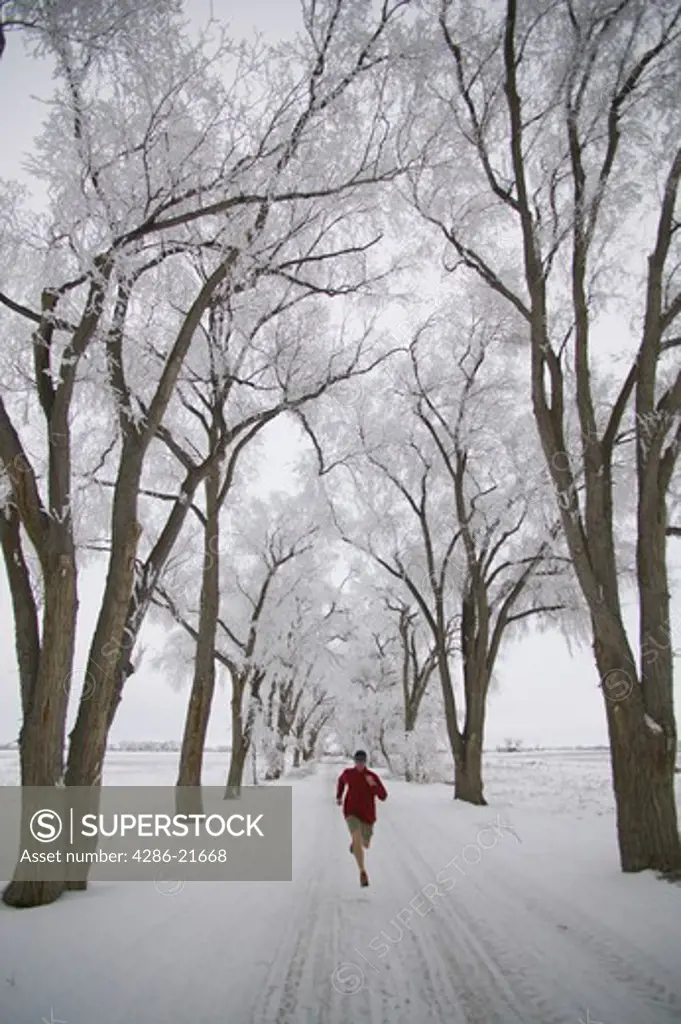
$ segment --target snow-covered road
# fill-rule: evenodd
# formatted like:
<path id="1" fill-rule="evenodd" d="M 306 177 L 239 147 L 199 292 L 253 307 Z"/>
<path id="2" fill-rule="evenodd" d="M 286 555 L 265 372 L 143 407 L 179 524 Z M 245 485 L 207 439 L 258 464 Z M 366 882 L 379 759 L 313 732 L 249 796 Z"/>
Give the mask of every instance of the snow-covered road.
<path id="1" fill-rule="evenodd" d="M 586 825 L 539 813 L 465 807 L 453 802 L 446 786 L 413 787 L 393 782 L 388 803 L 380 806 L 374 845 L 369 855 L 370 889 L 360 890 L 344 824 L 332 795 L 338 765 L 321 765 L 316 774 L 294 783 L 294 883 L 211 884 L 189 883 L 172 895 L 163 895 L 151 884 L 100 884 L 37 911 L 0 911 L 0 1023 L 133 1024 L 454 1024 L 541 1024 L 643 1024 L 681 1020 L 681 889 L 646 876 L 624 877 L 618 871 L 610 818 Z"/>

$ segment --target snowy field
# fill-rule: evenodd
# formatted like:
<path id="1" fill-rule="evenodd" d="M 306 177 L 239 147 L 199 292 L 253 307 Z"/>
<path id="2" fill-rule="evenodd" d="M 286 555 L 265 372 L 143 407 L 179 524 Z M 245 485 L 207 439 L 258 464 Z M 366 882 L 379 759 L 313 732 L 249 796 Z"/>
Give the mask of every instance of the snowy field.
<path id="1" fill-rule="evenodd" d="M 619 873 L 607 757 L 603 751 L 488 754 L 486 768 L 488 808 L 474 808 L 453 803 L 451 785 L 412 786 L 387 779 L 390 800 L 379 808 L 379 821 L 368 864 L 372 887 L 361 891 L 332 786 L 341 765 L 325 762 L 291 780 L 294 799 L 294 877 L 292 883 L 179 883 L 162 892 L 152 883 L 101 883 L 46 908 L 22 912 L 0 907 L 0 1024 L 386 1024 L 640 1024 L 681 1021 L 681 888 L 646 875 L 626 876 Z M 178 754 L 111 753 L 104 778 L 107 785 L 173 784 Z M 208 754 L 204 782 L 213 786 L 224 782 L 227 754 Z M 0 784 L 16 782 L 16 755 L 0 752 Z"/>

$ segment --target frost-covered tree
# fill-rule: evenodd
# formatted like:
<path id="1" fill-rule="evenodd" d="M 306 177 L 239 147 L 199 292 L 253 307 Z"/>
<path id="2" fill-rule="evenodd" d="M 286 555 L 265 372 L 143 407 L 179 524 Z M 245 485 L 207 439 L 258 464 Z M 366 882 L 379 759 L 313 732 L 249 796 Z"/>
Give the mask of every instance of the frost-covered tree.
<path id="1" fill-rule="evenodd" d="M 171 26 L 163 22 L 163 14 L 170 11 L 176 13 L 182 8 L 178 0 L 143 0 L 139 2 L 120 0 L 113 4 L 88 0 L 0 0 L 0 57 L 6 47 L 8 38 L 18 31 L 38 54 L 60 57 L 68 46 L 86 46 L 90 61 L 96 60 L 99 52 L 110 52 L 119 45 L 124 34 L 131 35 L 155 27 L 162 30 Z"/>
<path id="2" fill-rule="evenodd" d="M 203 536 L 203 559 L 196 557 L 192 568 L 201 585 L 200 614 L 193 689 L 183 743 L 179 786 L 199 785 L 201 759 L 214 689 L 214 649 L 218 615 L 221 549 L 220 520 L 223 509 L 229 507 L 232 488 L 239 463 L 265 429 L 311 403 L 335 385 L 368 373 L 380 356 L 371 351 L 370 331 L 359 329 L 357 335 L 332 327 L 317 288 L 299 282 L 292 270 L 283 282 L 278 276 L 279 264 L 273 263 L 262 281 L 242 294 L 216 296 L 192 346 L 170 404 L 169 420 L 158 428 L 159 453 L 146 472 L 141 493 L 154 506 L 147 518 L 144 501 L 139 510 L 148 540 L 142 545 L 128 611 L 125 653 L 132 649 L 143 623 L 158 580 L 173 571 L 171 554 L 191 510 L 198 518 Z M 109 726 L 132 666 L 122 663 Z M 92 713 L 83 701 L 79 723 L 86 738 Z M 341 269 L 336 266 L 336 291 L 341 291 Z M 194 500 L 203 478 L 203 503 Z M 298 273 L 308 257 L 300 255 Z M 320 235 L 319 220 L 315 226 L 315 241 Z"/>
<path id="3" fill-rule="evenodd" d="M 255 727 L 266 725 L 268 684 L 281 678 L 288 659 L 291 630 L 295 630 L 301 608 L 295 597 L 305 588 L 305 578 L 314 577 L 318 569 L 312 550 L 320 529 L 299 495 L 270 495 L 267 500 L 246 499 L 230 518 L 229 532 L 230 546 L 220 561 L 219 602 L 212 658 L 227 669 L 231 684 L 231 755 L 227 786 L 228 795 L 238 794 Z M 168 612 L 183 631 L 198 645 L 203 605 L 195 584 L 192 558 L 159 585 L 154 601 Z M 191 744 L 189 726 L 197 720 L 193 704 L 201 700 L 206 727 L 213 694 L 197 686 L 194 676 L 177 785 L 199 786 L 205 736 L 205 726 Z M 318 609 L 319 622 L 323 622 L 323 612 Z"/>
<path id="4" fill-rule="evenodd" d="M 399 683 L 397 641 L 379 594 L 371 586 L 371 567 L 364 574 L 361 561 L 353 560 L 349 576 L 350 583 L 346 596 L 353 626 L 338 649 L 340 674 L 343 681 L 336 705 L 333 725 L 335 734 L 349 757 L 359 747 L 366 749 L 371 760 L 381 758 L 392 768 L 390 749 L 393 736 L 401 731 L 401 710 Z"/>
<path id="5" fill-rule="evenodd" d="M 182 191 L 182 173 L 169 181 L 162 133 L 149 132 L 141 149 L 134 144 L 135 134 L 154 117 L 161 93 L 177 94 L 183 82 L 208 74 L 210 63 L 188 45 L 177 48 L 174 60 L 162 60 L 161 32 L 150 34 L 143 64 L 131 21 L 125 20 L 120 33 L 113 33 L 105 56 L 88 37 L 51 39 L 57 87 L 31 166 L 35 177 L 47 187 L 49 206 L 39 218 L 23 211 L 20 192 L 8 185 L 3 194 L 9 216 L 3 219 L 0 259 L 7 270 L 0 299 L 3 333 L 3 389 L 0 398 L 0 457 L 7 489 L 2 528 L 3 553 L 10 581 L 17 632 L 17 651 L 24 714 L 19 745 L 23 785 L 53 785 L 62 779 L 66 707 L 70 691 L 77 608 L 77 527 L 87 520 L 85 483 L 112 440 L 110 418 L 93 397 L 106 365 L 106 340 L 114 339 L 118 313 L 109 306 L 117 273 L 141 276 L 164 255 L 159 245 L 144 249 L 142 223 L 155 233 L 147 218 L 180 202 L 175 185 Z M 10 885 L 3 898 L 18 906 L 51 901 L 61 892 L 59 884 L 30 881 Z M 194 127 L 167 125 L 166 138 L 178 156 L 188 147 L 195 148 L 206 129 L 198 98 Z M 104 98 L 106 76 L 114 68 L 121 77 L 120 91 Z M 175 16 L 168 7 L 156 27 L 173 29 Z M 145 156 L 156 166 L 153 179 L 140 173 Z M 124 82 L 135 85 L 121 112 Z M 129 537 L 122 539 L 128 560 L 132 552 Z M 144 188 L 136 182 L 146 182 L 149 204 L 143 204 Z"/>
<path id="6" fill-rule="evenodd" d="M 681 4 L 661 0 L 505 2 L 491 10 L 444 0 L 423 31 L 432 30 L 418 75 L 409 84 L 410 125 L 418 107 L 426 162 L 413 180 L 412 201 L 444 239 L 447 264 L 466 268 L 515 314 L 518 332 L 529 338 L 531 402 L 543 453 L 560 500 L 560 521 L 591 621 L 594 656 L 601 681 L 609 734 L 621 869 L 679 871 L 681 853 L 674 784 L 677 732 L 675 721 L 667 546 L 670 528 L 668 498 L 681 446 L 681 374 L 678 367 L 678 325 L 681 308 L 679 231 L 681 44 Z M 614 518 L 625 506 L 636 547 L 637 638 L 629 636 L 623 610 L 628 578 L 620 573 L 624 546 Z M 616 458 L 618 442 L 628 429 L 634 441 L 628 468 L 633 484 L 622 492 Z M 619 350 L 609 360 L 599 358 L 601 339 L 614 332 Z M 653 643 L 660 645 L 657 658 L 644 658 Z"/>
<path id="7" fill-rule="evenodd" d="M 353 677 L 341 703 L 337 706 L 334 718 L 334 731 L 347 756 L 351 757 L 356 749 L 366 749 L 370 763 L 383 761 L 392 773 L 399 774 L 399 765 L 393 765 L 388 739 L 399 727 L 400 717 L 399 692 L 396 682 L 381 677 L 372 672 L 370 678 L 363 674 Z"/>
<path id="8" fill-rule="evenodd" d="M 49 205 L 39 218 L 21 210 L 17 188 L 4 188 L 0 261 L 8 268 L 0 298 L 2 325 L 12 342 L 3 348 L 3 391 L 0 397 L 0 451 L 7 493 L 1 538 L 14 604 L 24 715 L 20 746 L 23 783 L 50 786 L 62 780 L 66 707 L 70 692 L 77 613 L 77 522 L 91 523 L 78 485 L 106 463 L 115 482 L 103 515 L 109 519 L 105 592 L 88 656 L 85 690 L 98 696 L 81 702 L 69 753 L 67 783 L 98 786 L 108 732 L 131 661 L 136 634 L 129 619 L 139 582 L 140 488 L 159 430 L 172 412 L 171 401 L 197 333 L 215 299 L 240 294 L 275 267 L 281 279 L 296 278 L 314 249 L 315 266 L 306 286 L 323 290 L 335 250 L 324 250 L 332 229 L 323 202 L 337 203 L 336 242 L 350 208 L 361 219 L 359 192 L 395 174 L 398 165 L 385 117 L 385 36 L 403 4 L 396 2 L 357 20 L 355 3 L 316 3 L 306 12 L 305 35 L 294 44 L 267 49 L 205 36 L 192 45 L 175 6 L 160 4 L 153 18 L 114 17 L 103 45 L 100 30 L 62 33 L 54 24 L 36 28 L 55 65 L 55 92 L 31 166 L 46 191 Z M 9 886 L 4 899 L 17 905 L 35 905 L 58 897 L 60 885 L 30 882 Z M 221 454 L 219 445 L 205 456 L 177 497 L 176 520 Z M 360 264 L 375 235 L 360 228 L 348 243 Z M 207 274 L 190 286 L 187 264 L 202 256 Z M 335 160 L 337 144 L 352 137 L 351 159 Z M 103 10 L 94 4 L 90 28 Z M 84 4 L 68 8 L 86 14 Z"/>
<path id="9" fill-rule="evenodd" d="M 305 691 L 294 726 L 295 745 L 293 751 L 293 767 L 299 767 L 300 761 L 309 762 L 316 757 L 333 720 L 336 704 L 336 698 L 327 691 L 319 686 L 313 686 L 309 691 Z"/>
<path id="10" fill-rule="evenodd" d="M 281 53 L 270 56 L 268 90 L 243 122 L 228 108 L 236 129 L 257 140 L 251 153 L 230 136 L 225 140 L 233 167 L 220 168 L 221 188 L 234 192 L 229 200 L 222 198 L 202 208 L 201 217 L 181 213 L 169 218 L 175 230 L 187 227 L 199 256 L 198 280 L 168 297 L 158 337 L 131 356 L 133 366 L 141 360 L 146 370 L 158 366 L 156 389 L 131 388 L 132 370 L 124 371 L 124 358 L 118 353 L 112 361 L 113 385 L 121 422 L 127 424 L 131 450 L 122 452 L 112 502 L 112 546 L 107 586 L 88 664 L 88 677 L 101 699 L 81 701 L 69 754 L 67 785 L 95 785 L 100 775 L 107 734 L 130 668 L 130 656 L 162 566 L 177 536 L 196 488 L 226 455 L 284 408 L 293 409 L 329 384 L 359 370 L 364 344 L 337 346 L 325 356 L 321 347 L 303 357 L 301 336 L 294 333 L 301 322 L 270 330 L 270 346 L 278 347 L 277 359 L 258 358 L 257 345 L 236 341 L 236 352 L 212 367 L 214 417 L 197 451 L 190 453 L 172 434 L 167 422 L 178 402 L 191 414 L 182 395 L 175 403 L 174 392 L 195 341 L 206 320 L 211 331 L 223 308 L 242 303 L 258 325 L 272 317 L 269 293 L 275 291 L 284 305 L 307 293 L 336 297 L 367 285 L 367 252 L 375 242 L 360 187 L 393 174 L 381 141 L 374 140 L 372 123 L 357 127 L 368 147 L 349 166 L 315 156 L 327 133 L 334 134 L 335 105 L 343 119 L 352 89 L 372 65 L 371 57 L 392 14 L 385 6 L 368 39 L 360 33 L 347 36 L 342 3 L 332 18 L 324 7 L 317 7 L 312 26 L 327 33 L 319 50 L 308 51 L 302 79 L 287 83 Z M 138 574 L 131 576 L 128 538 L 139 533 L 138 495 L 140 474 L 151 437 L 165 441 L 185 472 L 177 497 L 155 542 L 147 542 L 147 555 Z M 249 409 L 231 429 L 228 423 L 220 429 L 220 401 L 228 399 L 233 383 L 244 385 L 235 403 Z M 226 316 L 228 327 L 219 326 L 211 346 L 229 345 L 231 318 Z M 120 298 L 121 318 L 130 308 L 128 281 Z M 199 371 L 189 359 L 188 375 L 209 374 L 207 360 Z M 247 388 L 270 405 L 241 398 Z M 338 60 L 345 61 L 346 73 L 338 82 Z M 128 612 L 122 622 L 117 619 L 126 600 Z M 214 148 L 221 137 L 217 131 L 209 136 Z M 319 318 L 314 325 L 320 333 L 325 328 Z M 275 89 L 287 102 L 274 101 Z M 241 326 L 247 337 L 254 324 Z M 265 283 L 265 300 L 257 285 Z"/>
<path id="11" fill-rule="evenodd" d="M 267 778 L 279 778 L 287 766 L 287 753 L 292 750 L 294 765 L 298 764 L 301 756 L 308 761 L 315 751 L 320 732 L 332 714 L 338 682 L 338 661 L 334 648 L 347 639 L 348 618 L 340 600 L 340 588 L 330 583 L 329 572 L 333 564 L 330 560 L 330 545 L 318 543 L 306 561 L 306 571 L 280 611 L 281 633 L 277 638 L 270 637 L 274 652 L 268 677 L 268 694 L 265 713 L 268 742 L 268 759 Z"/>
<path id="12" fill-rule="evenodd" d="M 508 324 L 504 319 L 496 323 L 477 313 L 474 305 L 470 307 L 470 325 L 447 345 L 449 322 L 432 324 L 419 331 L 411 347 L 416 416 L 434 445 L 451 486 L 451 494 L 460 545 L 459 639 L 463 678 L 464 727 L 453 734 L 452 743 L 455 765 L 455 797 L 483 804 L 481 764 L 487 696 L 501 647 L 509 628 L 529 620 L 558 621 L 558 614 L 577 610 L 578 602 L 570 590 L 570 560 L 555 542 L 556 524 L 545 521 L 547 481 L 522 474 L 537 455 L 527 436 L 527 419 L 518 403 L 518 360 L 502 349 Z"/>
<path id="13" fill-rule="evenodd" d="M 419 607 L 399 596 L 385 598 L 386 609 L 392 614 L 392 625 L 399 639 L 399 659 L 403 714 L 402 760 L 405 781 L 427 781 L 429 756 L 433 752 L 433 704 L 430 684 L 437 670 L 437 648 L 432 636 L 419 612 Z"/>
<path id="14" fill-rule="evenodd" d="M 374 400 L 383 407 L 380 420 L 368 401 L 357 425 L 359 444 L 345 456 L 320 467 L 332 482 L 344 474 L 347 483 L 329 485 L 339 530 L 347 541 L 367 553 L 402 589 L 418 609 L 433 641 L 450 745 L 456 768 L 455 797 L 484 804 L 481 767 L 486 701 L 501 645 L 510 627 L 534 617 L 546 617 L 563 611 L 569 561 L 556 545 L 553 530 L 545 523 L 544 480 L 527 478 L 522 471 L 536 459 L 523 410 L 517 403 L 517 362 L 499 347 L 507 325 L 476 313 L 473 304 L 467 324 L 464 304 L 457 307 L 458 323 L 449 312 L 422 325 L 409 348 L 409 366 L 383 381 L 383 390 Z M 457 647 L 461 655 L 462 683 L 458 697 L 452 656 Z M 504 422 L 503 436 L 495 424 Z"/>
<path id="15" fill-rule="evenodd" d="M 426 696 L 437 666 L 436 650 L 430 633 L 414 603 L 407 600 L 401 587 L 364 558 L 353 563 L 349 578 L 351 582 L 346 597 L 352 625 L 340 649 L 340 665 L 351 686 L 345 686 L 337 705 L 338 730 L 352 750 L 352 736 L 361 729 L 361 718 L 377 720 L 375 746 L 393 772 L 403 774 L 407 781 L 425 781 L 428 745 L 432 748 L 431 725 L 439 710 L 436 702 Z M 349 700 L 348 708 L 344 711 L 345 700 Z M 368 713 L 366 705 L 374 705 Z"/>

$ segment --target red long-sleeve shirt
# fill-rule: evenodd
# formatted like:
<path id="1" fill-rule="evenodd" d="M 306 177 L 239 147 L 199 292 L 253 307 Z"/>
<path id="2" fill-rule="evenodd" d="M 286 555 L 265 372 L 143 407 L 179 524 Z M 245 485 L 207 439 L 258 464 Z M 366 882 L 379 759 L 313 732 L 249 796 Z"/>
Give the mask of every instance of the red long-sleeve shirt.
<path id="1" fill-rule="evenodd" d="M 378 775 L 368 769 L 360 771 L 355 766 L 343 771 L 338 779 L 336 796 L 337 800 L 341 799 L 344 791 L 347 787 L 343 808 L 345 818 L 352 816 L 368 824 L 372 824 L 376 822 L 375 798 L 385 801 L 387 797 L 387 792 Z"/>

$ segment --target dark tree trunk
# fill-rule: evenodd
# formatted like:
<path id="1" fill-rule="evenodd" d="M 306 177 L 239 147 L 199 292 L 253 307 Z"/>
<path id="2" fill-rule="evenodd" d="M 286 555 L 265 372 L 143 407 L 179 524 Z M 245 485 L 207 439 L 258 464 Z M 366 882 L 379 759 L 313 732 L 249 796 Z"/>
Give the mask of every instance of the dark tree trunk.
<path id="1" fill-rule="evenodd" d="M 523 245 L 525 279 L 530 299 L 531 371 L 533 410 L 546 460 L 561 501 L 561 523 L 579 583 L 591 613 L 594 653 L 606 705 L 621 868 L 626 872 L 651 869 L 672 873 L 681 870 L 681 849 L 674 792 L 675 727 L 671 655 L 666 655 L 647 665 L 647 645 L 663 634 L 669 639 L 669 603 L 666 570 L 665 513 L 670 481 L 678 456 L 678 434 L 671 422 L 663 423 L 663 411 L 678 413 L 678 400 L 672 387 L 659 399 L 657 388 L 663 336 L 676 314 L 665 324 L 664 307 L 670 315 L 676 301 L 666 296 L 665 277 L 673 272 L 669 260 L 676 223 L 674 214 L 681 177 L 681 149 L 677 148 L 664 183 L 653 250 L 648 256 L 643 329 L 637 355 L 613 405 L 603 434 L 597 428 L 590 356 L 591 317 L 588 274 L 600 203 L 617 153 L 620 137 L 616 101 L 611 102 L 607 123 L 611 155 L 597 200 L 589 202 L 583 176 L 583 142 L 579 122 L 568 117 L 569 149 L 575 198 L 572 214 L 572 294 L 575 331 L 574 350 L 575 410 L 579 417 L 583 441 L 576 471 L 566 452 L 567 419 L 562 358 L 549 336 L 550 315 L 548 286 L 525 163 L 522 104 L 518 84 L 516 34 L 517 5 L 509 0 L 504 45 L 511 151 Z M 635 395 L 637 498 L 637 577 L 640 619 L 641 672 L 637 668 L 623 621 L 614 534 L 612 465 L 614 447 L 632 391 Z M 574 481 L 583 476 L 584 502 L 581 508 Z M 638 86 L 635 74 L 629 75 L 633 94 Z"/>
<path id="2" fill-rule="evenodd" d="M 112 546 L 104 594 L 89 654 L 86 672 L 86 689 L 82 694 L 75 724 L 71 732 L 66 777 L 66 785 L 84 787 L 100 785 L 113 704 L 121 666 L 129 657 L 137 637 L 126 632 L 129 603 L 134 581 L 136 552 L 141 529 L 136 520 L 137 496 L 142 465 L 142 454 L 137 445 L 127 442 L 122 453 L 112 513 Z"/>
<path id="3" fill-rule="evenodd" d="M 455 765 L 462 749 L 462 738 L 458 726 L 456 706 L 456 702 L 444 639 L 437 638 L 438 652 L 438 673 L 442 691 L 445 714 L 445 723 L 450 749 Z"/>
<path id="4" fill-rule="evenodd" d="M 90 282 L 85 309 L 70 341 L 71 357 L 58 368 L 51 363 L 51 345 L 54 328 L 53 313 L 58 300 L 57 291 L 45 290 L 42 296 L 42 316 L 35 336 L 33 352 L 37 394 L 44 416 L 48 446 L 48 502 L 44 507 L 33 471 L 24 454 L 21 443 L 0 397 L 0 457 L 12 485 L 12 503 L 39 558 L 43 591 L 42 636 L 37 641 L 37 610 L 21 548 L 20 533 L 16 517 L 11 517 L 1 532 L 5 559 L 13 547 L 14 564 L 8 574 L 13 591 L 14 610 L 21 612 L 15 626 L 28 629 L 26 637 L 16 638 L 22 694 L 23 722 L 20 737 L 21 782 L 24 787 L 52 787 L 63 781 L 66 716 L 71 687 L 78 604 L 76 563 L 72 521 L 70 412 L 78 365 L 97 328 L 112 265 L 108 257 L 96 257 L 97 279 Z M 65 890 L 64 882 L 46 882 L 30 877 L 17 865 L 15 876 L 2 895 L 6 905 L 28 907 L 53 902 Z M 22 807 L 22 840 L 27 826 L 25 801 Z"/>
<path id="5" fill-rule="evenodd" d="M 460 751 L 455 757 L 455 798 L 475 805 L 486 806 L 487 802 L 483 794 L 482 767 L 482 745 L 479 739 L 479 735 L 471 734 L 471 737 L 463 736 Z"/>
<path id="6" fill-rule="evenodd" d="M 215 642 L 219 609 L 219 466 L 214 466 L 205 480 L 206 504 L 206 521 L 204 533 L 204 554 L 198 635 L 192 690 L 187 713 L 178 776 L 177 787 L 201 786 L 202 763 L 215 686 Z"/>
<path id="7" fill-rule="evenodd" d="M 43 569 L 44 589 L 43 631 L 40 658 L 34 685 L 21 731 L 19 743 L 22 787 L 54 787 L 63 779 L 66 711 L 70 689 L 78 602 L 74 550 L 60 550 L 59 536 L 54 536 L 50 544 L 53 549 Z M 24 866 L 17 865 L 15 876 L 3 892 L 3 903 L 16 907 L 33 907 L 53 902 L 64 892 L 64 881 L 43 881 L 31 877 Z M 32 846 L 25 806 L 22 810 L 22 848 Z M 55 534 L 62 532 L 57 527 Z"/>
<path id="8" fill-rule="evenodd" d="M 100 787 L 109 732 L 121 699 L 126 680 L 134 671 L 131 658 L 154 590 L 156 578 L 143 581 L 135 580 L 136 552 L 141 529 L 136 519 L 139 480 L 142 467 L 142 457 L 134 442 L 129 441 L 129 453 L 122 455 L 112 517 L 112 549 L 104 596 L 90 651 L 86 673 L 86 689 L 81 697 L 77 718 L 70 737 L 66 782 L 69 787 Z M 189 501 L 171 516 L 164 530 L 158 564 L 165 564 L 186 512 Z M 69 888 L 86 889 L 86 882 L 69 883 Z"/>
<path id="9" fill-rule="evenodd" d="M 133 427 L 124 415 L 121 419 L 121 428 L 125 436 L 114 493 L 112 516 L 112 544 L 104 596 L 88 659 L 87 678 L 93 692 L 91 697 L 81 701 L 76 722 L 71 734 L 66 782 L 71 786 L 99 786 L 108 736 L 128 676 L 132 673 L 131 656 L 162 569 L 172 550 L 197 489 L 219 454 L 216 450 L 201 465 L 188 470 L 178 498 L 155 545 L 143 580 L 135 579 L 136 552 L 141 529 L 137 521 L 139 489 L 146 454 L 161 425 L 195 332 L 213 297 L 235 259 L 231 254 L 206 280 L 184 319 L 167 357 L 155 395 L 149 406 L 149 415 L 140 431 Z M 119 333 L 109 344 L 110 358 L 124 387 L 121 350 L 126 306 L 125 300 Z"/>
<path id="10" fill-rule="evenodd" d="M 455 789 L 454 798 L 476 805 L 485 806 L 487 802 L 483 796 L 482 755 L 486 704 L 489 682 L 490 663 L 496 655 L 489 650 L 489 610 L 487 596 L 480 575 L 478 565 L 471 560 L 471 586 L 464 594 L 462 602 L 461 637 L 465 702 L 465 724 L 458 750 L 454 752 L 455 774 Z"/>
<path id="11" fill-rule="evenodd" d="M 381 728 L 379 734 L 379 743 L 380 749 L 389 771 L 391 774 L 395 774 L 385 743 L 385 732 L 383 728 Z"/>
<path id="12" fill-rule="evenodd" d="M 405 732 L 404 736 L 407 749 L 407 755 L 405 759 L 405 766 L 404 775 L 405 781 L 410 783 L 414 781 L 414 777 L 410 760 L 409 748 L 414 728 L 414 721 L 409 712 L 408 706 L 405 710 Z"/>
<path id="13" fill-rule="evenodd" d="M 407 756 L 405 760 L 405 766 L 404 777 L 406 782 L 413 782 L 414 778 L 409 757 L 409 747 L 411 739 L 415 726 L 418 710 L 414 705 L 413 701 L 408 699 L 407 693 L 405 696 L 404 716 L 405 720 L 405 742 L 407 746 Z"/>
<path id="14" fill-rule="evenodd" d="M 42 640 L 36 675 L 31 693 L 26 694 L 24 723 L 19 738 L 19 757 L 23 786 L 54 786 L 62 779 L 68 702 L 71 685 L 78 605 L 77 580 L 75 556 L 70 530 L 66 525 L 52 521 L 48 527 L 47 554 L 43 566 L 44 594 Z M 65 882 L 46 882 L 32 877 L 26 865 L 17 865 L 14 877 L 2 894 L 3 901 L 9 906 L 30 907 L 54 902 L 65 889 Z M 22 849 L 33 845 L 27 817 L 27 807 L 22 808 Z M 25 672 L 32 661 L 26 650 L 24 658 Z"/>
<path id="15" fill-rule="evenodd" d="M 225 794 L 225 799 L 238 799 L 243 782 L 243 776 L 249 745 L 243 726 L 242 707 L 242 701 L 243 687 L 240 681 L 233 679 L 233 694 L 231 704 L 232 743 L 229 768 Z"/>
<path id="16" fill-rule="evenodd" d="M 617 830 L 621 865 L 623 872 L 634 872 L 649 869 L 676 874 L 681 869 L 674 775 L 675 752 L 670 755 L 665 732 L 656 730 L 654 720 L 646 717 L 640 685 L 635 679 L 632 666 L 623 659 L 621 653 L 596 642 L 594 649 L 603 684 L 611 753 L 612 776 L 617 812 Z"/>
<path id="17" fill-rule="evenodd" d="M 21 535 L 21 521 L 15 506 L 8 506 L 0 517 L 0 538 L 12 601 L 15 627 L 14 633 L 21 694 L 22 713 L 25 718 L 28 712 L 38 673 L 41 651 L 38 615 L 29 569 L 25 559 Z"/>
<path id="18" fill-rule="evenodd" d="M 644 866 L 672 874 L 681 873 L 681 846 L 675 790 L 675 766 L 678 740 L 674 707 L 674 668 L 667 558 L 666 482 L 660 482 L 666 470 L 662 461 L 647 465 L 653 450 L 646 448 L 644 423 L 651 416 L 654 401 L 645 402 L 639 394 L 639 492 L 637 559 L 637 576 L 640 610 L 639 638 L 641 655 L 641 690 L 637 690 L 630 723 L 617 722 L 616 705 L 611 701 L 612 729 L 609 722 L 613 759 L 613 779 L 616 763 L 619 782 L 616 788 L 618 812 L 618 831 L 623 871 L 635 871 Z M 619 735 L 631 729 L 634 723 L 635 735 L 629 743 Z"/>
<path id="19" fill-rule="evenodd" d="M 231 755 L 225 794 L 225 799 L 238 799 L 240 794 L 243 783 L 243 777 L 246 760 L 248 754 L 249 746 L 244 737 L 240 736 L 236 741 L 233 739 Z"/>

